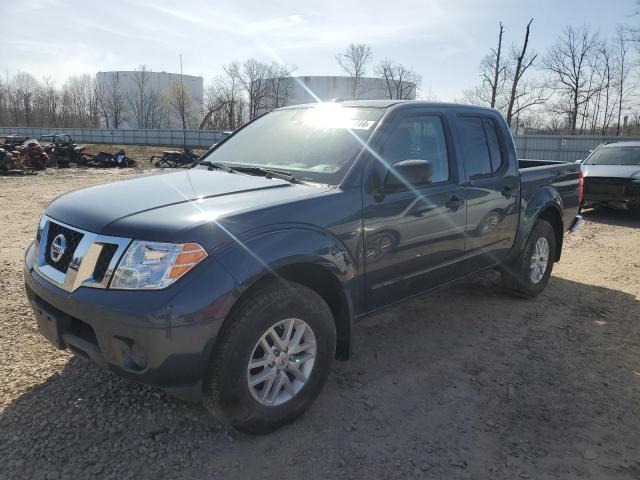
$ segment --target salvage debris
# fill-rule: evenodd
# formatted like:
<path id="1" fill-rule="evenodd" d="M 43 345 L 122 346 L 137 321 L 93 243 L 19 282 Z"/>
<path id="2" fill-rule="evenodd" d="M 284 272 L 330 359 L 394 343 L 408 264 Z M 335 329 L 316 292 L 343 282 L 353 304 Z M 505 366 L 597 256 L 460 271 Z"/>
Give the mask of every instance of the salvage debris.
<path id="1" fill-rule="evenodd" d="M 163 151 L 159 159 L 153 164 L 157 167 L 162 168 L 185 168 L 191 165 L 198 160 L 199 156 L 190 149 L 185 147 L 184 151 Z M 157 155 L 153 155 L 150 160 L 152 164 L 158 157 Z"/>

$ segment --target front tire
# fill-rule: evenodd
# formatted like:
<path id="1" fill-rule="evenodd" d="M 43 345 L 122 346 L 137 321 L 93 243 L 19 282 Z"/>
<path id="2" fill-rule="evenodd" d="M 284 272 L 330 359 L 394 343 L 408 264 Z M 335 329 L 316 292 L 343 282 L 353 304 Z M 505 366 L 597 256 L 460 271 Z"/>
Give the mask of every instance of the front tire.
<path id="1" fill-rule="evenodd" d="M 219 341 L 213 352 L 208 373 L 205 379 L 203 399 L 204 406 L 217 418 L 241 431 L 260 434 L 271 432 L 295 419 L 307 410 L 319 394 L 328 377 L 335 353 L 336 337 L 334 320 L 329 306 L 315 291 L 294 282 L 273 281 L 260 287 L 241 302 L 221 331 Z"/>
<path id="2" fill-rule="evenodd" d="M 550 223 L 544 220 L 538 220 L 534 225 L 533 229 L 520 257 L 510 265 L 503 266 L 502 271 L 504 285 L 509 291 L 517 296 L 530 299 L 538 296 L 545 288 L 550 278 L 556 256 L 556 239 L 554 230 Z"/>

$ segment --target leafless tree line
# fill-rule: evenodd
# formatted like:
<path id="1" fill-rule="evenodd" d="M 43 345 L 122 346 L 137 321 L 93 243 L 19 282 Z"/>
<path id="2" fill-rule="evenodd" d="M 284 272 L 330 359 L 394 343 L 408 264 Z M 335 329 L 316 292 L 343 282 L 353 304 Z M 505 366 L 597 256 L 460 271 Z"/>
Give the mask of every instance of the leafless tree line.
<path id="1" fill-rule="evenodd" d="M 542 56 L 528 48 L 532 27 L 533 19 L 527 24 L 521 45 L 512 45 L 505 55 L 503 45 L 504 25 L 499 24 L 497 46 L 490 51 L 480 64 L 481 83 L 465 91 L 461 101 L 490 106 L 502 112 L 511 128 L 519 131 L 523 125 L 525 130 L 555 133 L 613 135 L 630 134 L 633 124 L 628 124 L 625 131 L 625 117 L 638 118 L 636 124 L 640 125 L 640 111 L 636 115 L 635 92 L 636 86 L 632 79 L 632 67 L 637 64 L 631 57 L 633 46 L 639 46 L 640 35 L 634 33 L 634 28 L 620 25 L 612 39 L 605 39 L 587 26 L 567 26 Z"/>
<path id="2" fill-rule="evenodd" d="M 385 80 L 387 94 L 389 99 L 411 99 L 416 97 L 417 91 L 422 82 L 422 76 L 415 71 L 399 63 L 385 58 L 374 67 L 374 75 Z M 336 59 L 341 69 L 352 78 L 352 86 L 351 99 L 359 99 L 364 89 L 364 84 L 363 80 L 366 75 L 373 56 L 371 47 L 366 44 L 352 44 L 343 52 L 336 55 Z"/>
<path id="3" fill-rule="evenodd" d="M 58 89 L 52 79 L 46 77 L 39 81 L 31 74 L 27 72 L 18 72 L 13 75 L 5 74 L 0 80 L 0 126 L 49 126 L 72 127 L 95 127 L 98 122 L 98 108 L 94 91 L 96 82 L 88 75 L 72 76 Z"/>
<path id="4" fill-rule="evenodd" d="M 268 63 L 251 58 L 243 62 L 234 61 L 227 65 L 223 66 L 223 74 L 218 76 L 205 88 L 204 113 L 200 128 L 213 128 L 227 130 L 233 130 L 259 115 L 285 105 L 292 91 L 294 80 L 290 77 L 297 67 L 274 62 Z"/>
<path id="5" fill-rule="evenodd" d="M 139 128 L 170 128 L 170 113 L 178 114 L 183 128 L 191 128 L 233 130 L 259 115 L 287 104 L 293 90 L 295 79 L 290 77 L 297 67 L 276 62 L 264 62 L 251 58 L 244 61 L 235 61 L 223 66 L 223 73 L 215 78 L 205 87 L 203 105 L 197 105 L 179 82 L 174 82 L 167 91 L 161 92 L 151 81 L 151 71 L 143 64 L 133 72 L 133 80 L 124 78 L 118 73 L 108 75 L 99 81 L 88 75 L 72 76 L 59 88 L 49 77 L 39 81 L 29 73 L 19 72 L 11 76 L 7 73 L 0 81 L 0 126 L 27 126 L 96 128 L 100 126 L 117 129 L 126 124 Z M 389 99 L 414 98 L 422 80 L 418 73 L 399 63 L 386 59 L 374 67 L 374 74 L 385 80 Z M 353 80 L 352 99 L 357 99 L 367 87 L 363 81 L 372 60 L 371 47 L 365 44 L 350 44 L 346 50 L 336 56 L 337 63 Z M 198 120 L 192 112 L 201 110 Z"/>
<path id="6" fill-rule="evenodd" d="M 101 124 L 107 128 L 121 128 L 125 121 L 138 128 L 169 128 L 169 114 L 173 110 L 188 123 L 192 123 L 188 117 L 192 109 L 193 100 L 175 85 L 171 85 L 168 92 L 160 92 L 150 82 L 150 70 L 142 64 L 134 73 L 132 82 L 124 82 L 118 74 L 108 77 L 107 82 L 98 82 L 88 74 L 70 77 L 59 87 L 48 77 L 39 80 L 30 73 L 20 71 L 13 75 L 5 74 L 0 80 L 0 126 L 50 127 L 73 128 L 98 128 Z"/>
<path id="7" fill-rule="evenodd" d="M 199 108 L 179 80 L 173 80 L 166 91 L 160 91 L 158 86 L 153 84 L 151 80 L 151 71 L 144 65 L 140 65 L 138 69 L 134 70 L 132 79 L 126 82 L 118 72 L 108 76 L 105 81 L 96 81 L 94 93 L 99 119 L 106 128 L 120 128 L 126 122 L 136 128 L 167 128 L 176 127 L 170 121 L 171 113 L 175 113 L 180 120 L 179 128 L 196 128 L 194 110 Z"/>

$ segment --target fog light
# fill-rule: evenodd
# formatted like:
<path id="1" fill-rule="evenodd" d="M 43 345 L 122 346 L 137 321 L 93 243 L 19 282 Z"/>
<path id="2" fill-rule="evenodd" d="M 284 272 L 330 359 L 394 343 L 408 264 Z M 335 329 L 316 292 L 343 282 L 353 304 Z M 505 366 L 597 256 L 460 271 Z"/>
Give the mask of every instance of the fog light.
<path id="1" fill-rule="evenodd" d="M 145 350 L 139 343 L 134 341 L 131 346 L 130 351 L 130 357 L 132 362 L 141 370 L 146 368 L 148 361 L 147 354 Z"/>
<path id="2" fill-rule="evenodd" d="M 146 351 L 142 345 L 132 339 L 121 337 L 114 337 L 119 347 L 120 357 L 119 362 L 123 368 L 136 371 L 143 370 L 147 367 L 148 361 L 148 357 Z"/>

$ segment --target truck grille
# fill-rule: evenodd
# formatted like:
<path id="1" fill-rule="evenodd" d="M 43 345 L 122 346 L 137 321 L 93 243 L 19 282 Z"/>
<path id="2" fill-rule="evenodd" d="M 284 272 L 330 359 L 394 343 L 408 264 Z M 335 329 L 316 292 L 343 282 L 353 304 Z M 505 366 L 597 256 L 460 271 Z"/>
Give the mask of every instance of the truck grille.
<path id="1" fill-rule="evenodd" d="M 93 272 L 93 280 L 97 282 L 102 282 L 104 278 L 110 264 L 119 245 L 113 244 L 104 244 L 96 263 L 95 268 Z"/>
<path id="2" fill-rule="evenodd" d="M 57 270 L 63 273 L 66 273 L 75 251 L 84 235 L 79 232 L 58 224 L 54 222 L 50 222 L 48 232 L 45 250 L 45 259 L 47 263 Z M 51 257 L 51 246 L 53 239 L 62 234 L 66 241 L 66 247 L 62 256 L 58 261 L 54 261 Z"/>
<path id="3" fill-rule="evenodd" d="M 81 230 L 43 216 L 39 226 L 34 249 L 34 269 L 46 279 L 64 290 L 71 292 L 82 286 L 96 288 L 107 288 L 112 274 L 131 239 L 95 234 L 91 232 Z M 52 245 L 59 235 L 64 236 L 64 241 L 58 240 L 66 247 L 59 259 L 52 258 Z"/>

